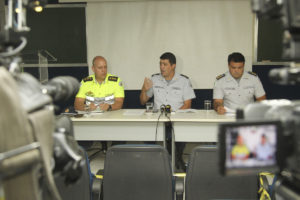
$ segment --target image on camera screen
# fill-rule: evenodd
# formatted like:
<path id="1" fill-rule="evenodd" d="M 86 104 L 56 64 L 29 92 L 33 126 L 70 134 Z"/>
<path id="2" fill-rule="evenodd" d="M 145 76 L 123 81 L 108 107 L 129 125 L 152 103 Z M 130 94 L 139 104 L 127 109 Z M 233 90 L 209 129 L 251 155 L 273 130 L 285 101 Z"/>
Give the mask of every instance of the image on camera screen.
<path id="1" fill-rule="evenodd" d="M 225 166 L 227 169 L 232 168 L 244 168 L 259 167 L 276 166 L 276 154 L 277 138 L 277 134 L 278 128 L 276 124 L 248 124 L 246 125 L 235 126 L 231 127 L 229 126 L 225 128 L 225 139 L 226 153 Z"/>

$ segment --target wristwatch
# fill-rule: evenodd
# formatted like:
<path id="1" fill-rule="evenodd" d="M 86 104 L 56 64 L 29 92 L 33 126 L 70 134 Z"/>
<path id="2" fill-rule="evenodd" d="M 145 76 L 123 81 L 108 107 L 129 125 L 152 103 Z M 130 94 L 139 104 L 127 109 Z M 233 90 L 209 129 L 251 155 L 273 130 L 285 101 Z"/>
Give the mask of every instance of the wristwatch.
<path id="1" fill-rule="evenodd" d="M 111 111 L 112 110 L 112 106 L 110 104 L 107 111 Z"/>

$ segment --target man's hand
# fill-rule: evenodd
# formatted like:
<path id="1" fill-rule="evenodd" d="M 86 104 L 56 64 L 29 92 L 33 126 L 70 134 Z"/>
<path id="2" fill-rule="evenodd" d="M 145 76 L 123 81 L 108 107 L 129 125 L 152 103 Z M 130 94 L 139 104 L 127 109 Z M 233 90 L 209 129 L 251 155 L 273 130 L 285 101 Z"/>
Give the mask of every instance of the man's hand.
<path id="1" fill-rule="evenodd" d="M 100 109 L 100 110 L 107 111 L 109 107 L 109 104 L 103 103 L 105 104 L 101 104 L 99 105 Z"/>
<path id="2" fill-rule="evenodd" d="M 266 95 L 264 95 L 255 99 L 257 100 L 255 101 L 259 101 L 266 100 Z"/>
<path id="3" fill-rule="evenodd" d="M 218 106 L 217 109 L 217 113 L 222 115 L 225 114 L 226 110 L 223 106 Z"/>
<path id="4" fill-rule="evenodd" d="M 144 82 L 142 89 L 142 90 L 146 92 L 147 91 L 151 88 L 152 88 L 153 85 L 152 80 L 148 79 L 150 78 L 145 77 Z"/>
<path id="5" fill-rule="evenodd" d="M 140 103 L 143 105 L 147 104 L 146 103 L 149 99 L 149 98 L 146 93 L 151 87 L 152 89 L 153 84 L 152 80 L 148 79 L 150 78 L 145 77 L 143 86 L 142 87 L 140 97 Z"/>
<path id="6" fill-rule="evenodd" d="M 77 97 L 75 98 L 74 107 L 76 111 L 84 111 L 85 109 L 85 98 L 81 98 Z"/>
<path id="7" fill-rule="evenodd" d="M 111 106 L 111 110 L 109 111 L 117 110 L 121 109 L 123 105 L 124 99 L 124 97 L 116 97 L 114 100 L 114 104 L 110 104 L 112 105 L 106 103 L 102 104 L 99 105 L 100 110 L 107 111 L 108 111 L 110 106 Z"/>
<path id="8" fill-rule="evenodd" d="M 225 114 L 226 110 L 223 105 L 223 99 L 214 99 L 214 103 L 213 104 L 215 111 L 219 114 Z"/>
<path id="9" fill-rule="evenodd" d="M 189 99 L 189 100 L 184 101 L 184 105 L 179 108 L 181 109 L 190 109 L 191 108 L 192 100 L 193 99 Z"/>
<path id="10" fill-rule="evenodd" d="M 89 106 L 89 111 L 92 111 L 94 110 L 99 106 L 94 104 L 94 103 L 91 103 Z"/>

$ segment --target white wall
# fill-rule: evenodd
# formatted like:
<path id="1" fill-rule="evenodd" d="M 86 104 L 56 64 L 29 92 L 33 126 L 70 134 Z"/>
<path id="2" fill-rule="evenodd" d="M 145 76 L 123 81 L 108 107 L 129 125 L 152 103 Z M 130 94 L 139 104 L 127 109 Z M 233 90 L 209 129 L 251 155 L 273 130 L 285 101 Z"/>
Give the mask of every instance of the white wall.
<path id="1" fill-rule="evenodd" d="M 246 70 L 251 69 L 253 36 L 253 16 L 251 9 L 250 1 L 224 0 L 203 0 L 201 1 L 157 1 L 123 2 L 88 2 L 86 14 L 87 30 L 87 38 L 88 60 L 90 67 L 92 59 L 95 55 L 101 55 L 107 58 L 109 71 L 110 72 L 119 76 L 123 81 L 126 89 L 140 89 L 142 85 L 144 77 L 159 72 L 159 58 L 161 54 L 168 51 L 174 53 L 177 58 L 177 71 L 190 77 L 192 84 L 195 89 L 199 89 L 212 88 L 216 76 L 227 70 L 227 55 L 237 50 L 246 56 Z"/>

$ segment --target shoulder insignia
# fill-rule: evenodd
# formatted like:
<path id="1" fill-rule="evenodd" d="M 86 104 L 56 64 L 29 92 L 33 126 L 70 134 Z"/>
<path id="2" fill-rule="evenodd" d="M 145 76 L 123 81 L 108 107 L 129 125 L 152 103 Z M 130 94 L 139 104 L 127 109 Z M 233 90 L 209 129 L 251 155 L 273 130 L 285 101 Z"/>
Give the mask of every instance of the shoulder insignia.
<path id="1" fill-rule="evenodd" d="M 111 81 L 117 82 L 118 81 L 118 77 L 116 76 L 110 76 L 109 75 L 108 80 Z"/>
<path id="2" fill-rule="evenodd" d="M 222 74 L 220 75 L 219 75 L 215 78 L 218 80 L 226 76 L 224 75 L 226 74 Z"/>
<path id="3" fill-rule="evenodd" d="M 83 78 L 84 83 L 85 82 L 89 81 L 93 81 L 93 77 L 88 77 L 90 76 Z"/>
<path id="4" fill-rule="evenodd" d="M 180 75 L 182 76 L 188 79 L 189 79 L 189 77 L 185 75 L 181 74 Z"/>
<path id="5" fill-rule="evenodd" d="M 152 74 L 152 77 L 158 75 L 160 75 L 160 73 L 155 73 L 157 74 Z"/>
<path id="6" fill-rule="evenodd" d="M 251 71 L 248 71 L 249 74 L 255 76 L 257 76 L 257 74 Z"/>

